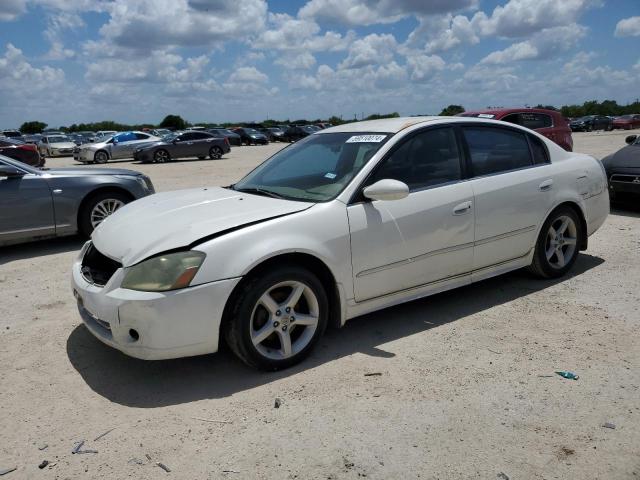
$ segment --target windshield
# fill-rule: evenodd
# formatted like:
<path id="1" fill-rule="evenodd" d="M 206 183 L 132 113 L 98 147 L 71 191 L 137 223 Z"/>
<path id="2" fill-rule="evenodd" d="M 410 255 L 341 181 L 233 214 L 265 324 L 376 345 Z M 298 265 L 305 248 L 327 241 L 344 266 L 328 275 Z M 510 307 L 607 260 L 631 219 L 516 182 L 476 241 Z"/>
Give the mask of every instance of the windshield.
<path id="1" fill-rule="evenodd" d="M 347 185 L 356 174 L 380 148 L 391 135 L 384 133 L 351 132 L 353 133 L 334 133 L 311 135 L 280 151 L 254 170 L 232 187 L 236 190 L 281 197 L 294 200 L 318 202 L 326 201 L 336 197 Z"/>
<path id="2" fill-rule="evenodd" d="M 50 136 L 48 137 L 47 138 L 49 143 L 54 143 L 71 142 L 70 138 L 66 136 Z"/>
<path id="3" fill-rule="evenodd" d="M 162 141 L 170 143 L 180 135 L 181 134 L 173 132 L 168 134 L 167 134 L 162 137 Z"/>
<path id="4" fill-rule="evenodd" d="M 589 120 L 593 118 L 592 116 L 583 116 L 585 117 L 580 117 L 575 120 L 576 121 L 585 121 Z"/>
<path id="5" fill-rule="evenodd" d="M 245 132 L 252 134 L 258 134 L 261 133 L 252 128 L 244 128 Z"/>

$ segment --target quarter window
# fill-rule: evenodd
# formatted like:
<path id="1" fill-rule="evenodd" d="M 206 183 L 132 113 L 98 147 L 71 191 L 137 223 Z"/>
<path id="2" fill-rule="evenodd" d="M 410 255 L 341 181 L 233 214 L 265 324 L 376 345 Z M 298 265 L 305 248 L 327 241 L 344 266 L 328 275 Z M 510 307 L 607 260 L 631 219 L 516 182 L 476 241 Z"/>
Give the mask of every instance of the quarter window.
<path id="1" fill-rule="evenodd" d="M 368 184 L 372 184 L 382 179 L 392 179 L 401 181 L 407 184 L 412 191 L 461 179 L 461 172 L 460 159 L 454 132 L 452 128 L 438 128 L 424 131 L 417 134 L 406 141 L 389 156 L 374 173 Z"/>
<path id="2" fill-rule="evenodd" d="M 469 148 L 471 159 L 473 175 L 477 176 L 488 175 L 531 166 L 533 162 L 525 134 L 511 130 L 492 127 L 463 127 L 464 135 Z"/>
<path id="3" fill-rule="evenodd" d="M 544 164 L 549 163 L 548 151 L 546 147 L 540 139 L 529 134 L 529 139 L 531 147 L 531 151 L 533 156 L 533 160 L 535 164 Z"/>

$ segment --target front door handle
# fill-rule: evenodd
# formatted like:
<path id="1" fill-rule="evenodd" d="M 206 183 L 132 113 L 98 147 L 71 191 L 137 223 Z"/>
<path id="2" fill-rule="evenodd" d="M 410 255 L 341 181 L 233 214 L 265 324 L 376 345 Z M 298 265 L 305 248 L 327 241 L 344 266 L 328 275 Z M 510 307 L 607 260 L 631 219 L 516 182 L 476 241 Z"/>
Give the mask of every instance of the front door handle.
<path id="1" fill-rule="evenodd" d="M 453 208 L 453 215 L 461 215 L 465 214 L 470 211 L 472 207 L 472 203 L 471 201 L 467 201 L 460 204 Z"/>
<path id="2" fill-rule="evenodd" d="M 546 180 L 539 185 L 539 190 L 542 191 L 547 191 L 551 189 L 553 185 L 553 180 L 551 179 L 547 179 L 549 180 Z"/>

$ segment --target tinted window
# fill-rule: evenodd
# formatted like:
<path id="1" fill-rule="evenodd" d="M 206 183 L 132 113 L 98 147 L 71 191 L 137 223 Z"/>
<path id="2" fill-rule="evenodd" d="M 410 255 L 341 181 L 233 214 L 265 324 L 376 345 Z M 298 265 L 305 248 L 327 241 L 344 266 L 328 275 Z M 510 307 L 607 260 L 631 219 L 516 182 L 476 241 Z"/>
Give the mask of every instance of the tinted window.
<path id="1" fill-rule="evenodd" d="M 126 132 L 114 136 L 114 140 L 116 140 L 120 143 L 127 142 L 135 140 L 137 140 L 136 134 L 132 132 Z"/>
<path id="2" fill-rule="evenodd" d="M 549 158 L 547 149 L 543 142 L 538 138 L 531 135 L 529 137 L 534 164 L 544 164 L 549 163 Z"/>
<path id="3" fill-rule="evenodd" d="M 553 123 L 551 117 L 547 114 L 523 112 L 525 113 L 516 113 L 510 114 L 502 118 L 503 121 L 516 124 L 521 125 L 527 128 L 534 129 L 546 128 L 551 127 Z"/>
<path id="4" fill-rule="evenodd" d="M 408 184 L 410 191 L 461 179 L 461 170 L 458 150 L 454 132 L 452 128 L 439 128 L 420 132 L 405 142 L 390 155 L 376 171 L 367 184 L 372 184 L 381 179 L 394 179 Z"/>
<path id="5" fill-rule="evenodd" d="M 149 139 L 149 135 L 141 133 L 136 133 L 134 134 L 137 140 L 145 140 Z"/>
<path id="6" fill-rule="evenodd" d="M 180 141 L 187 141 L 194 140 L 195 138 L 196 133 L 191 132 L 187 132 L 182 134 L 181 134 L 179 138 Z"/>
<path id="7" fill-rule="evenodd" d="M 475 176 L 487 175 L 525 167 L 532 165 L 532 161 L 528 143 L 524 133 L 492 127 L 464 127 L 463 131 L 469 148 L 473 172 Z"/>
<path id="8" fill-rule="evenodd" d="M 209 134 L 204 132 L 194 132 L 193 134 L 192 132 L 193 138 L 194 140 L 198 140 L 207 139 L 213 137 Z"/>

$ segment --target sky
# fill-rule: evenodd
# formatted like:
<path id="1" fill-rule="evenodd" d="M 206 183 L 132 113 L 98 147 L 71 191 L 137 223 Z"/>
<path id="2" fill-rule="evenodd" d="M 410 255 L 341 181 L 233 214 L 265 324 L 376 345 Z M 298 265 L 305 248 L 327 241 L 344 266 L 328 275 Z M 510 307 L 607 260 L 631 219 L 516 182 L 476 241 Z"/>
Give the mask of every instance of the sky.
<path id="1" fill-rule="evenodd" d="M 449 104 L 461 104 L 469 110 L 488 106 L 561 105 L 609 98 L 624 104 L 640 97 L 640 0 L 119 0 L 0 0 L 0 128 L 17 128 L 23 121 L 39 120 L 55 127 L 75 123 L 110 120 L 126 123 L 159 123 L 166 114 L 177 114 L 191 122 L 258 121 L 265 119 L 327 118 L 334 114 L 346 119 L 378 113 L 398 112 L 402 115 L 436 114 Z"/>

